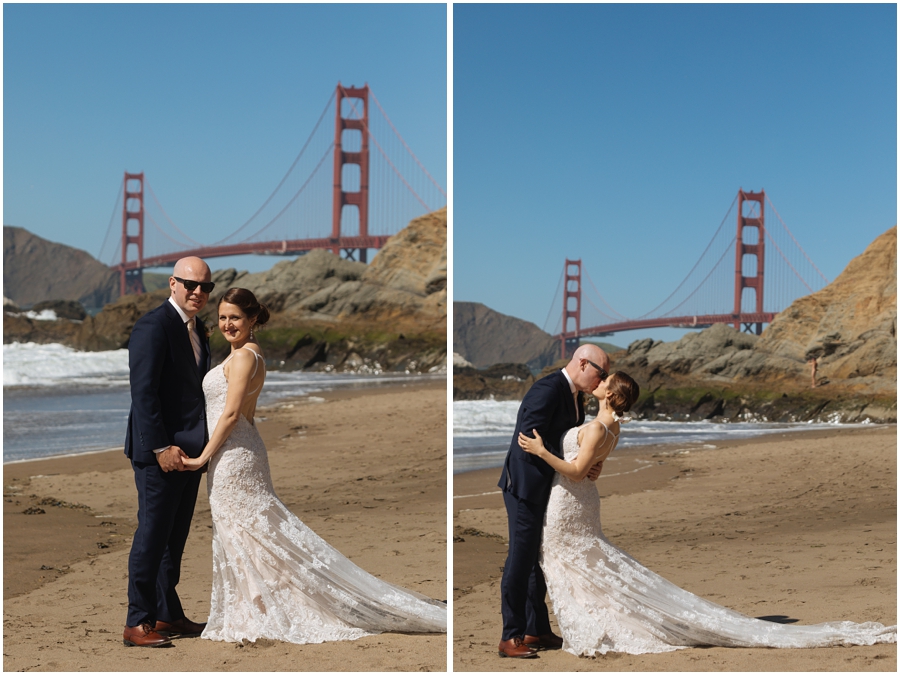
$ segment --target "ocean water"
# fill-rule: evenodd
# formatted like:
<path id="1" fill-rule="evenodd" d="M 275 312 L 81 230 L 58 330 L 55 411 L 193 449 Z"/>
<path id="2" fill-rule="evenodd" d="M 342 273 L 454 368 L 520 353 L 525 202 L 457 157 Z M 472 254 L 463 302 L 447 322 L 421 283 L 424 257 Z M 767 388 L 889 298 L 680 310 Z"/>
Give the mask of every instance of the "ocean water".
<path id="1" fill-rule="evenodd" d="M 520 401 L 483 401 L 453 401 L 453 474 L 480 469 L 501 467 L 511 442 Z M 868 424 L 739 422 L 735 423 L 648 421 L 633 420 L 622 425 L 618 449 L 653 444 L 671 444 L 673 449 L 714 448 L 717 441 L 749 438 L 766 434 L 800 430 L 863 427 L 872 426 Z"/>
<path id="2" fill-rule="evenodd" d="M 130 403 L 127 350 L 100 352 L 80 352 L 58 344 L 40 345 L 31 343 L 3 345 L 3 463 L 37 458 L 106 450 L 123 446 Z M 389 373 L 375 375 L 344 373 L 313 373 L 269 371 L 258 405 L 264 407 L 280 400 L 336 389 L 357 389 L 444 379 L 446 374 L 416 375 Z"/>

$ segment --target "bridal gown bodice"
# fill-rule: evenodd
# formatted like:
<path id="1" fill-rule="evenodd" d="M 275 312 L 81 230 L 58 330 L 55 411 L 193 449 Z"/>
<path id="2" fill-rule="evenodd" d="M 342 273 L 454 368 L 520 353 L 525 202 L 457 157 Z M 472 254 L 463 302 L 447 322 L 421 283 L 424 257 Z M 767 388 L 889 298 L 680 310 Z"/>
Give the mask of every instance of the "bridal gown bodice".
<path id="1" fill-rule="evenodd" d="M 602 533 L 599 494 L 594 483 L 586 479 L 577 483 L 557 473 L 551 492 L 546 513 L 541 556 L 541 565 L 566 650 L 577 655 L 592 656 L 612 651 L 636 654 L 665 652 L 689 646 L 708 645 L 742 647 L 809 647 L 896 642 L 896 626 L 887 627 L 873 622 L 858 624 L 847 621 L 805 626 L 779 624 L 748 617 L 681 589 L 643 566 L 626 553 L 614 547 Z M 563 438 L 564 459 L 571 462 L 578 455 L 577 428 L 567 431 Z"/>
<path id="2" fill-rule="evenodd" d="M 421 632 L 446 632 L 446 604 L 378 579 L 355 565 L 306 526 L 278 499 L 273 488 L 266 449 L 257 429 L 242 414 L 232 432 L 210 462 L 207 482 L 213 529 L 213 577 L 210 615 L 203 637 L 215 640 L 237 641 L 267 638 L 303 644 L 353 639 L 386 631 Z M 228 385 L 223 372 L 224 363 L 211 370 L 204 379 L 208 426 L 212 432 L 224 410 Z"/>

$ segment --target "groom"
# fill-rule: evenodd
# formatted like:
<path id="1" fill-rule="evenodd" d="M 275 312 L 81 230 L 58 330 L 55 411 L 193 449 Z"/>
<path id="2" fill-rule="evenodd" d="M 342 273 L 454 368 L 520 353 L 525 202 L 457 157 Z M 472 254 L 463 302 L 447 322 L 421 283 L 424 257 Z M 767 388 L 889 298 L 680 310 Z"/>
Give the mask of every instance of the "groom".
<path id="1" fill-rule="evenodd" d="M 124 452 L 132 462 L 139 501 L 138 520 L 128 564 L 128 614 L 122 640 L 126 646 L 158 647 L 169 644 L 172 637 L 197 637 L 205 627 L 186 618 L 175 588 L 179 581 L 181 560 L 189 530 L 199 486 L 201 471 L 183 471 L 182 458 L 199 456 L 207 440 L 202 380 L 209 367 L 210 353 L 204 325 L 196 316 L 206 305 L 213 287 L 209 266 L 200 258 L 190 257 L 178 261 L 169 280 L 170 296 L 162 305 L 144 315 L 135 323 L 129 342 L 131 402 Z"/>
<path id="2" fill-rule="evenodd" d="M 532 438 L 535 428 L 541 436 L 547 450 L 559 457 L 563 456 L 560 438 L 565 431 L 584 422 L 584 411 L 579 392 L 591 393 L 607 375 L 610 361 L 605 352 L 595 345 L 586 344 L 579 347 L 565 368 L 537 381 L 526 394 L 519 408 L 516 426 L 499 483 L 502 490 L 508 517 L 509 548 L 501 583 L 501 603 L 503 622 L 502 638 L 497 651 L 501 657 L 529 658 L 536 655 L 536 649 L 560 649 L 563 640 L 552 633 L 545 601 L 546 587 L 543 574 L 538 564 L 544 516 L 555 471 L 543 460 L 522 450 L 517 441 L 520 431 Z M 597 480 L 603 464 L 598 462 L 589 472 L 588 479 Z"/>

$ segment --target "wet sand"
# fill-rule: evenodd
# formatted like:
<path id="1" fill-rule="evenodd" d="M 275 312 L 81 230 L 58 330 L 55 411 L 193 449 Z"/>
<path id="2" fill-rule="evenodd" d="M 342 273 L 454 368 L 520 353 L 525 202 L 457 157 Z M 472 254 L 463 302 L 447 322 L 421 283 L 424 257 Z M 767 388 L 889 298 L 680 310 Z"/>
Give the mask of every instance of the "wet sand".
<path id="1" fill-rule="evenodd" d="M 670 581 L 708 599 L 754 617 L 783 617 L 804 625 L 836 620 L 877 621 L 891 626 L 897 622 L 896 509 L 897 428 L 891 427 L 798 432 L 716 444 L 718 448 L 678 453 L 683 446 L 647 446 L 614 452 L 597 484 L 601 496 L 604 534 L 616 545 Z M 455 671 L 897 671 L 897 644 L 789 650 L 761 649 L 696 648 L 655 655 L 610 654 L 595 658 L 580 658 L 563 651 L 541 653 L 536 660 L 499 659 L 496 649 L 501 629 L 499 586 L 506 555 L 507 521 L 497 484 L 499 468 L 454 475 L 453 595 L 454 599 L 453 663 Z"/>
<path id="2" fill-rule="evenodd" d="M 137 503 L 132 470 L 120 448 L 109 452 L 4 465 L 4 670 L 133 671 L 289 670 L 326 671 L 447 670 L 447 639 L 445 635 L 384 634 L 353 641 L 301 646 L 265 640 L 243 645 L 197 639 L 176 641 L 173 647 L 158 649 L 125 648 L 121 639 L 127 606 L 127 559 L 136 522 Z M 446 383 L 437 382 L 375 389 L 329 392 L 259 410 L 260 430 L 267 445 L 276 492 L 289 508 L 317 533 L 360 566 L 376 576 L 438 599 L 447 599 L 446 546 Z M 179 590 L 188 617 L 203 622 L 208 614 L 211 582 L 211 523 L 204 476 L 184 559 Z"/>

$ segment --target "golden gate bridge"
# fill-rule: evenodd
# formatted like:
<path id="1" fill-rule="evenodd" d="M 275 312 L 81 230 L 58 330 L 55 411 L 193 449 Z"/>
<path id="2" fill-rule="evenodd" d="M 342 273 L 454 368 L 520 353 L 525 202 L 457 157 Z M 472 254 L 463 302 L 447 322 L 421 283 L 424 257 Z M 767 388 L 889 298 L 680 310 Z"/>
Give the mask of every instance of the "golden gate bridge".
<path id="1" fill-rule="evenodd" d="M 663 301 L 642 316 L 629 318 L 620 313 L 607 302 L 585 270 L 586 290 L 582 280 L 582 259 L 566 260 L 554 301 L 543 328 L 560 340 L 562 358 L 570 356 L 583 338 L 607 336 L 618 332 L 659 327 L 704 328 L 716 323 L 732 324 L 735 329 L 760 334 L 764 324 L 770 323 L 776 314 L 786 308 L 797 298 L 821 289 L 829 282 L 808 256 L 782 219 L 764 191 L 750 192 L 740 189 L 715 233 L 698 260 L 685 277 Z M 557 316 L 554 328 L 550 326 L 552 316 Z M 769 217 L 770 227 L 766 226 L 767 212 L 775 217 Z M 736 221 L 736 231 L 726 226 Z"/>
<path id="2" fill-rule="evenodd" d="M 389 238 L 414 218 L 447 205 L 447 195 L 402 138 L 369 87 L 345 87 L 339 83 L 291 167 L 263 204 L 227 236 L 213 243 L 199 243 L 173 222 L 158 200 L 144 174 L 125 172 L 117 202 L 98 258 L 120 274 L 120 294 L 143 293 L 143 269 L 169 265 L 186 256 L 209 258 L 246 254 L 297 255 L 319 248 L 367 263 L 367 250 L 381 248 Z M 328 127 L 329 112 L 334 116 L 333 133 Z M 121 214 L 120 229 L 117 214 Z"/>

